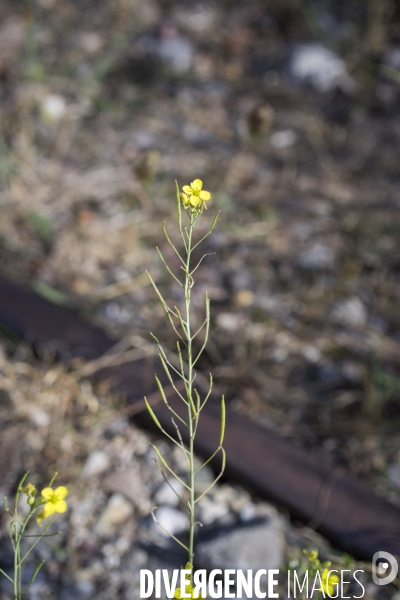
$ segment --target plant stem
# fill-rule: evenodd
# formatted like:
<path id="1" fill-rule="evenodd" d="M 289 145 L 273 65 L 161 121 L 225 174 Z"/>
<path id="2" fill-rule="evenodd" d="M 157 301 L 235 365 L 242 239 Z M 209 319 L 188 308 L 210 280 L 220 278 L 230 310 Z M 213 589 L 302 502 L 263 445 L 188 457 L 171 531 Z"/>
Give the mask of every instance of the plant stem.
<path id="1" fill-rule="evenodd" d="M 194 453 L 193 408 L 192 388 L 193 382 L 193 366 L 192 343 L 190 316 L 190 301 L 191 289 L 190 266 L 192 237 L 195 221 L 194 213 L 190 213 L 190 224 L 188 237 L 186 263 L 185 282 L 184 290 L 185 296 L 186 322 L 188 361 L 188 382 L 187 386 L 188 406 L 189 444 L 189 476 L 190 498 L 189 502 L 190 512 L 189 551 L 188 562 L 193 566 L 194 548 L 194 531 L 195 521 L 194 517 L 195 505 L 195 498 L 194 481 L 195 477 L 194 470 Z"/>

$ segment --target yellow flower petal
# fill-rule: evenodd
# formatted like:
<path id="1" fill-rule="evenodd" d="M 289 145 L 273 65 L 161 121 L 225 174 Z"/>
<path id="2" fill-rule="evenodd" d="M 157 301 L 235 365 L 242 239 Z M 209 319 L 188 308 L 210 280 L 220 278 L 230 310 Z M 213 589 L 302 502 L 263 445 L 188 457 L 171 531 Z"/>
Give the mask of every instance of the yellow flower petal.
<path id="1" fill-rule="evenodd" d="M 195 207 L 197 207 L 200 203 L 201 202 L 200 197 L 196 195 L 192 195 L 190 198 L 190 204 Z"/>
<path id="2" fill-rule="evenodd" d="M 184 205 L 186 207 L 190 205 L 190 198 L 186 194 L 182 193 L 180 195 L 182 202 Z"/>
<path id="3" fill-rule="evenodd" d="M 190 195 L 192 194 L 192 188 L 188 185 L 184 185 L 182 189 L 185 194 Z"/>
<path id="4" fill-rule="evenodd" d="M 199 192 L 202 188 L 203 184 L 202 180 L 198 179 L 196 179 L 191 183 L 191 187 L 194 193 Z"/>
<path id="5" fill-rule="evenodd" d="M 60 513 L 65 513 L 67 509 L 67 504 L 65 500 L 60 500 L 54 504 L 54 506 L 55 512 Z"/>
<path id="6" fill-rule="evenodd" d="M 200 190 L 199 196 L 201 200 L 206 201 L 210 200 L 211 196 L 211 195 L 208 191 L 202 190 L 201 192 Z"/>
<path id="7" fill-rule="evenodd" d="M 36 519 L 39 526 L 41 526 L 43 522 L 43 521 L 46 517 L 45 516 L 44 511 L 42 511 L 37 514 Z"/>
<path id="8" fill-rule="evenodd" d="M 52 498 L 53 492 L 52 488 L 48 487 L 46 488 L 44 488 L 41 493 L 42 497 L 46 500 L 50 500 Z"/>
<path id="9" fill-rule="evenodd" d="M 52 515 L 56 511 L 55 506 L 55 504 L 51 502 L 48 502 L 44 504 L 42 513 L 43 511 L 44 517 L 42 518 L 46 518 Z"/>
<path id="10" fill-rule="evenodd" d="M 181 599 L 181 598 L 180 588 L 175 589 L 174 598 L 175 598 L 179 600 Z"/>
<path id="11" fill-rule="evenodd" d="M 68 489 L 64 486 L 60 486 L 56 488 L 54 492 L 54 496 L 57 501 L 59 500 L 63 500 L 67 495 L 68 493 Z"/>

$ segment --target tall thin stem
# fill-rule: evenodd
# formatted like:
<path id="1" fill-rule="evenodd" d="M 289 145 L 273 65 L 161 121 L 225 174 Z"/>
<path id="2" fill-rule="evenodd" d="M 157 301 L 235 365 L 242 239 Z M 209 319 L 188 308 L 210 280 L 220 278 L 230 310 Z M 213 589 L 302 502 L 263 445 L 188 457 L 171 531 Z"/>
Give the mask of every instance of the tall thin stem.
<path id="1" fill-rule="evenodd" d="M 195 492 L 194 485 L 195 481 L 194 464 L 194 433 L 193 422 L 194 418 L 193 409 L 193 395 L 192 391 L 193 381 L 193 363 L 192 344 L 190 311 L 191 289 L 190 263 L 191 255 L 192 236 L 195 222 L 195 218 L 192 212 L 190 215 L 190 223 L 188 236 L 186 262 L 184 291 L 185 299 L 186 325 L 187 340 L 188 382 L 187 386 L 189 439 L 189 476 L 190 498 L 189 503 L 190 519 L 189 542 L 189 563 L 193 565 L 194 550 L 195 504 Z"/>

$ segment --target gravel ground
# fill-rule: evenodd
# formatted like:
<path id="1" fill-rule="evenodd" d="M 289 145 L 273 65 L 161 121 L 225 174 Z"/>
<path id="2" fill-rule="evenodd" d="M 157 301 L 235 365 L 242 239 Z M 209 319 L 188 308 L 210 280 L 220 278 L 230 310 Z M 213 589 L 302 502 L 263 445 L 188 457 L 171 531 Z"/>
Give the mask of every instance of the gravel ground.
<path id="1" fill-rule="evenodd" d="M 8 359 L 4 350 L 0 357 L 1 409 L 2 423 L 0 448 L 2 460 L 0 467 L 1 493 L 11 500 L 17 480 L 26 469 L 31 471 L 29 479 L 41 489 L 52 476 L 55 464 L 59 472 L 57 482 L 69 487 L 67 513 L 59 515 L 49 531 L 60 531 L 59 535 L 42 540 L 31 554 L 24 568 L 26 583 L 40 561 L 47 561 L 26 596 L 30 600 L 63 600 L 108 599 L 134 600 L 139 597 L 139 569 L 179 568 L 185 564 L 186 556 L 153 521 L 150 510 L 157 506 L 155 513 L 163 528 L 185 539 L 189 519 L 154 463 L 155 454 L 149 442 L 156 444 L 178 474 L 184 474 L 186 464 L 180 452 L 162 439 L 146 434 L 120 415 L 120 403 L 101 390 L 94 389 L 84 380 L 80 382 L 73 370 L 68 372 L 59 365 L 42 365 L 20 347 L 18 355 Z M 318 548 L 322 557 L 330 559 L 339 567 L 368 569 L 368 565 L 356 563 L 333 548 L 320 536 L 300 523 L 291 522 L 288 514 L 261 500 L 249 490 L 225 481 L 198 504 L 198 517 L 204 526 L 199 530 L 196 546 L 197 567 L 209 569 L 253 569 L 270 568 L 281 569 L 281 597 L 285 597 L 285 567 L 290 564 L 292 570 L 302 558 L 302 550 Z M 1 516 L 0 543 L 0 565 L 6 572 L 12 574 L 12 555 L 7 533 L 9 518 L 4 512 Z M 373 586 L 367 573 L 363 580 L 369 591 L 367 597 L 390 598 L 394 590 Z M 205 467 L 198 478 L 198 492 L 204 490 L 214 478 L 212 471 Z M 0 582 L 0 600 L 10 600 L 10 588 L 3 577 Z M 34 521 L 29 530 L 30 536 L 39 530 Z M 23 497 L 19 508 L 23 514 L 27 507 Z"/>

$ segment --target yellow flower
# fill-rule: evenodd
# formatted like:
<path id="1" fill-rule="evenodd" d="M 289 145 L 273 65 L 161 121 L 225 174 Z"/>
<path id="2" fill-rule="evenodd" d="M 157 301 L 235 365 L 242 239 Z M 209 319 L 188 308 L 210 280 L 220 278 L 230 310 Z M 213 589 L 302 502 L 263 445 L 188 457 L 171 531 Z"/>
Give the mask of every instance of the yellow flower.
<path id="1" fill-rule="evenodd" d="M 194 593 L 194 589 L 196 589 L 192 587 L 190 583 L 187 583 L 185 587 L 186 592 L 184 593 L 189 594 L 190 594 L 190 598 L 195 598 Z M 177 588 L 174 594 L 174 598 L 181 600 L 181 588 Z M 184 570 L 188 570 L 192 571 L 193 567 L 191 563 L 187 562 Z M 200 600 L 206 600 L 200 595 L 196 597 Z"/>
<path id="2" fill-rule="evenodd" d="M 338 584 L 340 580 L 338 576 L 332 572 L 329 576 L 330 572 L 328 568 L 325 568 L 322 573 L 321 578 L 322 582 L 322 586 L 324 590 L 324 592 L 330 596 L 336 596 L 336 589 L 334 584 Z M 328 576 L 330 577 L 328 581 Z"/>
<path id="3" fill-rule="evenodd" d="M 196 179 L 189 185 L 183 186 L 181 196 L 182 201 L 185 208 L 190 208 L 194 212 L 202 212 L 203 208 L 205 208 L 205 202 L 210 201 L 211 195 L 209 192 L 202 189 L 203 183 L 201 179 Z"/>
<path id="4" fill-rule="evenodd" d="M 54 490 L 50 487 L 44 488 L 41 493 L 42 497 L 46 502 L 42 506 L 42 510 L 37 516 L 37 520 L 40 526 L 42 523 L 42 521 L 55 513 L 64 513 L 67 509 L 67 502 L 63 499 L 67 496 L 68 492 L 67 488 L 64 486 L 59 486 Z"/>
<path id="5" fill-rule="evenodd" d="M 36 495 L 37 491 L 36 487 L 32 483 L 28 483 L 25 487 L 21 488 L 23 493 L 25 493 L 28 497 L 28 498 Z"/>

